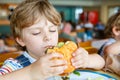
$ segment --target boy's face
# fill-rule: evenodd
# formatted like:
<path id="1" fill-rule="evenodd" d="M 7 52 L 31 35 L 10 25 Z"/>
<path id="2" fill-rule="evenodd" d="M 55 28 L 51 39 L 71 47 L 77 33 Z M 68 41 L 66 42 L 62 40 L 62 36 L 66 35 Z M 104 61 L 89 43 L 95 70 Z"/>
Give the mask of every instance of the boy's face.
<path id="1" fill-rule="evenodd" d="M 22 39 L 16 38 L 16 41 L 22 46 L 26 46 L 28 53 L 33 57 L 37 59 L 38 58 L 41 56 L 43 56 L 45 53 L 46 49 L 52 47 L 50 46 L 54 46 L 57 45 L 58 39 L 58 27 L 56 26 L 52 23 L 45 19 L 43 19 L 33 25 L 29 27 L 23 29 L 22 32 Z"/>
<path id="2" fill-rule="evenodd" d="M 114 26 L 112 30 L 114 37 L 116 40 L 120 40 L 120 29 L 119 31 L 118 27 Z"/>

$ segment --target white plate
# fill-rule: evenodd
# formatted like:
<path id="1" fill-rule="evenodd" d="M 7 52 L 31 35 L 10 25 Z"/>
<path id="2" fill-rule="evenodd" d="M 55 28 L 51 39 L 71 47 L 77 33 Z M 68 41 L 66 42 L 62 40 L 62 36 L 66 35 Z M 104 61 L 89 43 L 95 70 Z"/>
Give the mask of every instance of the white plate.
<path id="1" fill-rule="evenodd" d="M 118 80 L 116 78 L 109 75 L 110 74 L 106 74 L 99 72 L 97 72 L 89 70 L 77 70 L 80 74 L 80 76 L 73 74 L 73 73 L 69 75 L 70 79 L 70 80 L 96 80 L 96 78 L 102 78 L 102 80 Z M 88 79 L 88 78 L 89 78 L 90 79 Z"/>
<path id="2" fill-rule="evenodd" d="M 75 74 L 71 73 L 69 76 L 70 79 L 68 80 L 119 80 L 119 78 L 116 78 L 108 74 L 101 72 L 94 71 L 90 70 L 77 70 L 80 74 L 80 76 L 79 76 Z M 46 80 L 62 80 L 60 76 L 54 76 L 56 77 L 52 77 Z M 97 78 L 103 78 L 101 79 L 95 79 Z"/>

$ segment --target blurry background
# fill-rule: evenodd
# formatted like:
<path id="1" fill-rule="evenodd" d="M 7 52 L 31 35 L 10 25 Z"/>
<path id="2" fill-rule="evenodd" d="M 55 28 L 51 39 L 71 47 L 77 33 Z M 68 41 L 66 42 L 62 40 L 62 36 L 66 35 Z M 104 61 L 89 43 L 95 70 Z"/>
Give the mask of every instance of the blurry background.
<path id="1" fill-rule="evenodd" d="M 64 41 L 66 37 L 66 40 L 73 40 L 73 41 L 77 42 L 90 40 L 94 40 L 105 39 L 105 36 L 103 31 L 109 17 L 113 14 L 119 11 L 120 11 L 120 0 L 48 0 L 50 3 L 54 5 L 54 6 L 58 11 L 61 14 L 62 18 L 62 23 L 59 30 L 60 37 L 59 41 Z M 13 41 L 10 39 L 13 39 L 11 33 L 9 20 L 12 13 L 12 12 L 17 5 L 24 0 L 0 0 L 0 38 L 4 39 L 4 40 L 8 39 L 8 41 Z M 9 44 L 13 44 L 15 42 L 8 42 Z M 70 34 L 70 36 L 66 35 L 66 33 L 67 31 L 67 34 Z M 68 39 L 67 37 L 70 37 L 70 39 Z M 75 39 L 71 38 L 74 37 Z M 64 32 L 65 34 L 63 34 Z M 71 31 L 68 31 L 69 30 Z"/>
<path id="2" fill-rule="evenodd" d="M 96 24 L 99 20 L 103 23 L 106 24 L 107 20 L 110 16 L 118 11 L 120 7 L 120 0 L 47 0 L 49 1 L 53 4 L 58 11 L 62 14 L 63 20 L 67 21 L 69 20 L 75 23 L 76 24 L 78 23 L 79 19 L 80 18 L 84 20 L 89 16 L 90 17 L 89 20 L 94 24 Z M 8 18 L 9 18 L 12 11 L 17 5 L 18 4 L 22 1 L 24 0 L 0 0 L 0 33 L 7 34 L 11 33 L 10 32 L 9 27 L 6 27 L 10 25 L 9 24 Z"/>

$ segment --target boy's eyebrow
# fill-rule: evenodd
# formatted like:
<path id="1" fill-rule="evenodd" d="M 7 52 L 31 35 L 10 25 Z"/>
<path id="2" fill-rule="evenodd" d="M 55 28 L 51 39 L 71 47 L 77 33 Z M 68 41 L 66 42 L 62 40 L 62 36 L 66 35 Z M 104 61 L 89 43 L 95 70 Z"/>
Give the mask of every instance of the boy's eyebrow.
<path id="1" fill-rule="evenodd" d="M 51 26 L 50 24 L 49 29 L 56 28 L 56 26 L 52 25 Z"/>
<path id="2" fill-rule="evenodd" d="M 38 27 L 34 28 L 30 28 L 27 30 L 31 30 L 42 29 L 41 27 Z"/>
<path id="3" fill-rule="evenodd" d="M 51 27 L 55 27 L 52 25 L 48 26 Z"/>
<path id="4" fill-rule="evenodd" d="M 52 24 L 48 27 L 55 27 L 57 25 Z"/>

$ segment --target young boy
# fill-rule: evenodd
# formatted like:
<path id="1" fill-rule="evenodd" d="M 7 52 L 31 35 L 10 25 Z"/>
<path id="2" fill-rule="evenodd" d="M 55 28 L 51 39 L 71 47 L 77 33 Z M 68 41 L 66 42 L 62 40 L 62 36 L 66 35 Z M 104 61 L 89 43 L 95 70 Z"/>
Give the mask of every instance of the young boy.
<path id="1" fill-rule="evenodd" d="M 120 77 L 120 40 L 118 41 L 117 41 L 114 43 L 110 45 L 106 48 L 106 53 L 107 51 L 106 55 L 106 59 L 105 57 L 106 64 L 104 70 L 107 71 L 115 73 L 119 75 Z"/>
<path id="2" fill-rule="evenodd" d="M 119 55 L 120 51 L 120 47 L 119 49 L 120 45 L 120 12 L 117 13 L 111 16 L 108 20 L 105 30 L 106 36 L 109 38 L 108 41 L 105 42 L 102 46 L 99 51 L 99 54 L 104 57 L 105 63 L 105 65 L 104 70 L 109 72 L 113 72 L 119 75 L 120 75 L 120 53 Z"/>
<path id="3" fill-rule="evenodd" d="M 99 50 L 98 54 L 102 55 L 100 56 L 105 56 L 108 52 L 107 51 L 107 47 L 112 44 L 115 43 L 115 42 L 120 40 L 120 12 L 117 13 L 111 16 L 108 20 L 107 24 L 105 28 L 105 34 L 107 37 L 108 39 L 109 37 L 108 41 L 103 44 Z"/>
<path id="4" fill-rule="evenodd" d="M 48 79 L 51 77 L 56 76 L 62 73 L 67 67 L 67 62 L 64 60 L 55 60 L 51 59 L 57 57 L 60 58 L 64 57 L 62 55 L 58 53 L 54 53 L 48 54 L 45 53 L 47 49 L 53 46 L 56 46 L 58 42 L 58 26 L 60 26 L 61 22 L 61 18 L 59 14 L 50 3 L 46 0 L 27 0 L 23 2 L 15 9 L 11 18 L 11 25 L 14 37 L 19 46 L 23 51 L 24 49 L 23 55 L 20 56 L 15 59 L 8 59 L 0 70 L 0 74 L 5 74 L 14 71 L 17 73 L 15 74 L 23 74 L 22 71 L 24 71 L 24 66 L 26 71 L 26 69 L 29 70 L 24 72 L 31 74 L 34 79 L 32 80 Z M 76 68 L 87 68 L 100 69 L 104 66 L 104 62 L 103 58 L 96 54 L 91 54 L 90 56 L 86 50 L 82 48 L 78 48 L 73 54 L 73 57 L 71 61 L 73 66 Z M 18 69 L 20 69 L 22 70 L 20 73 Z M 34 74 L 36 71 L 38 74 L 39 75 Z M 33 69 L 31 71 L 31 68 L 35 68 Z M 29 66 L 33 65 L 30 68 Z M 29 67 L 27 69 L 26 65 L 27 66 Z M 26 75 L 25 75 L 25 76 L 29 77 Z M 39 66 L 39 70 L 38 68 Z"/>

